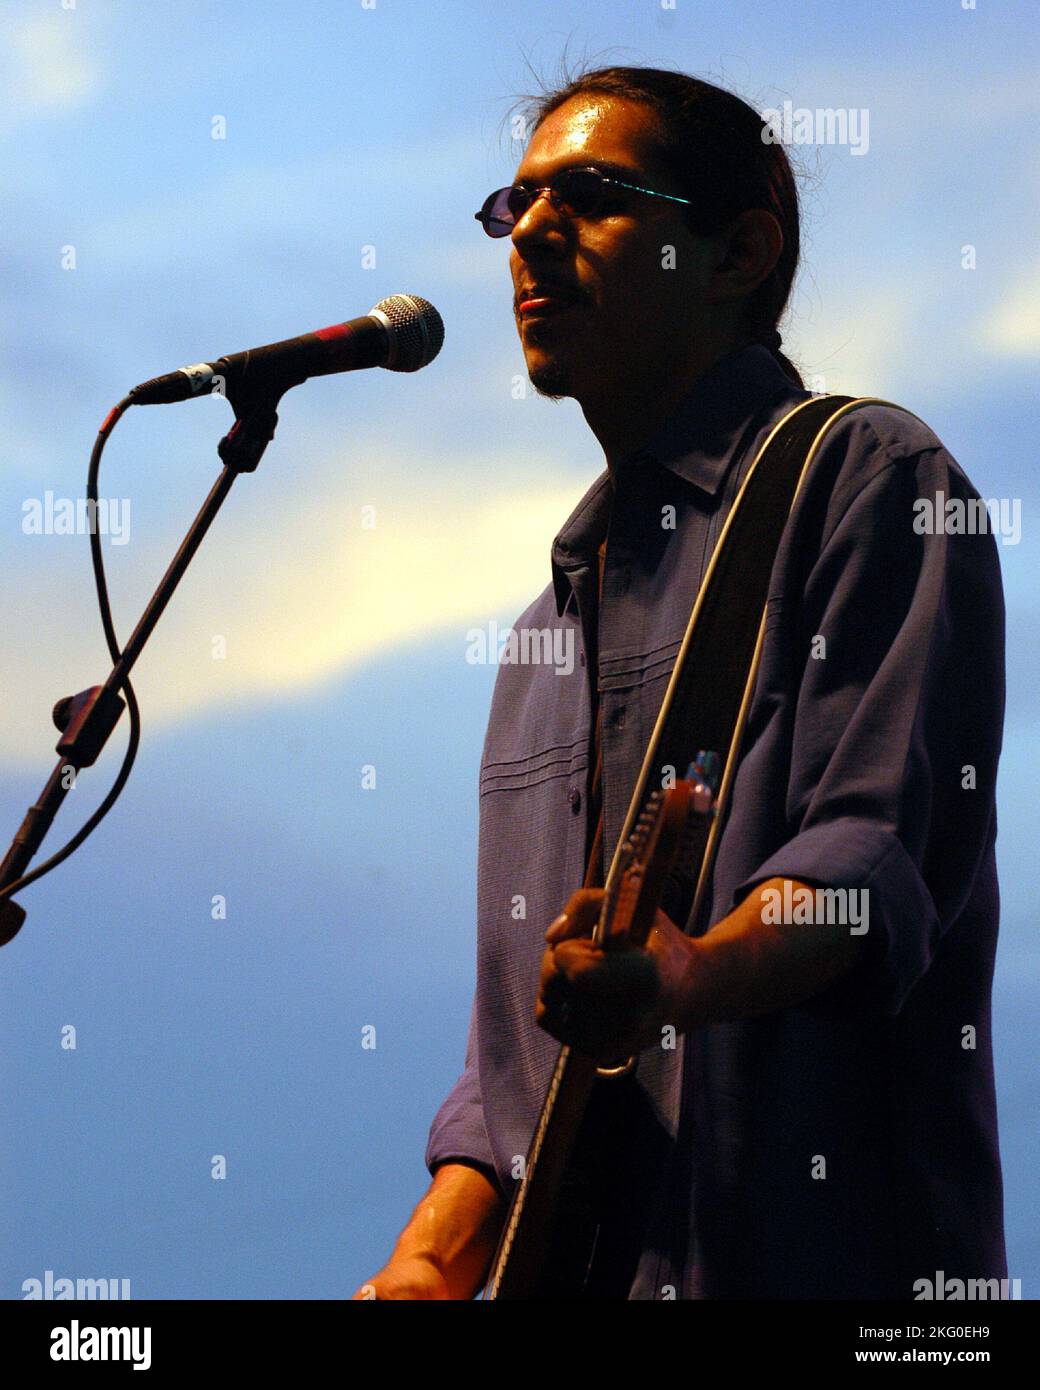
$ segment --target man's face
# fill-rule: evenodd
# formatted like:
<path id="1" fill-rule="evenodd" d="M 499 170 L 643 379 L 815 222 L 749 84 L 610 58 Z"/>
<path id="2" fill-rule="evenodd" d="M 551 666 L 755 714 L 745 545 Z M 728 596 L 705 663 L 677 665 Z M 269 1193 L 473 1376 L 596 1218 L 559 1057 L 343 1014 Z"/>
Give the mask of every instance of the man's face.
<path id="1" fill-rule="evenodd" d="M 543 394 L 593 402 L 622 387 L 673 372 L 696 334 L 705 284 L 711 268 L 709 243 L 693 236 L 684 223 L 682 205 L 612 188 L 602 211 L 591 217 L 572 218 L 556 210 L 544 193 L 523 214 L 512 231 L 511 267 L 516 321 L 531 382 Z M 656 153 L 654 116 L 643 104 L 605 95 L 592 94 L 571 99 L 550 115 L 536 131 L 513 180 L 538 187 L 562 169 L 595 166 L 627 182 L 683 197 L 689 195 L 660 169 Z M 549 299 L 539 303 L 542 287 Z"/>

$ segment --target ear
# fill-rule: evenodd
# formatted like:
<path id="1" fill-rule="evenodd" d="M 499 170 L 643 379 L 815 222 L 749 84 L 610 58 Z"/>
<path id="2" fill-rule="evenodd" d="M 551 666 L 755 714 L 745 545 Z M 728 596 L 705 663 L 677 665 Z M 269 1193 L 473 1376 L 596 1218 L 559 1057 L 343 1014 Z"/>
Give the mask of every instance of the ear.
<path id="1" fill-rule="evenodd" d="M 708 302 L 721 302 L 747 297 L 773 272 L 783 249 L 784 239 L 780 225 L 774 214 L 765 209 L 753 208 L 740 213 L 719 236 L 719 258 L 708 289 Z"/>

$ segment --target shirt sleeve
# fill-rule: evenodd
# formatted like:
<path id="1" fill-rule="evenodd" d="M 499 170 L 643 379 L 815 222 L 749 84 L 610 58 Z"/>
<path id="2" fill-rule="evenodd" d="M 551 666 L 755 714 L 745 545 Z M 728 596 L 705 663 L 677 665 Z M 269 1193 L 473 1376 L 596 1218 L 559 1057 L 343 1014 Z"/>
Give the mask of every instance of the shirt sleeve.
<path id="1" fill-rule="evenodd" d="M 477 1058 L 476 998 L 474 998 L 469 1027 L 464 1069 L 435 1116 L 430 1129 L 425 1157 L 426 1165 L 432 1176 L 439 1166 L 447 1162 L 462 1163 L 476 1168 L 497 1185 L 498 1180 L 484 1117 Z"/>
<path id="2" fill-rule="evenodd" d="M 994 796 L 1004 708 L 1003 599 L 996 543 L 992 532 L 968 534 L 947 511 L 949 501 L 979 521 L 978 493 L 942 447 L 883 462 L 827 534 L 801 593 L 780 598 L 790 608 L 780 628 L 793 669 L 792 754 L 785 809 L 789 839 L 734 890 L 733 907 L 758 883 L 773 877 L 797 879 L 819 887 L 866 890 L 867 915 L 861 960 L 849 974 L 804 1006 L 824 1013 L 874 1011 L 893 1016 L 928 967 L 939 941 L 967 904 L 983 857 L 995 833 Z"/>

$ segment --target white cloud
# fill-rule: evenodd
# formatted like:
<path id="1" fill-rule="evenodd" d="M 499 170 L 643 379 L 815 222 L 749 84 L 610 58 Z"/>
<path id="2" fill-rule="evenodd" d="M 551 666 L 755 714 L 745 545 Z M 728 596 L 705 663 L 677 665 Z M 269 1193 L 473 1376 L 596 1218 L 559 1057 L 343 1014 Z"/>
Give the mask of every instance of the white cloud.
<path id="1" fill-rule="evenodd" d="M 1034 356 L 1040 353 L 1040 261 L 1022 275 L 1009 277 L 1011 282 L 1002 299 L 982 325 L 981 334 L 983 343 L 992 350 L 1003 355 Z"/>
<path id="2" fill-rule="evenodd" d="M 911 318 L 918 308 L 913 293 L 895 284 L 873 286 L 831 284 L 823 295 L 827 308 L 818 323 L 801 325 L 796 314 L 791 336 L 791 353 L 809 387 L 833 393 L 887 397 L 907 390 L 908 366 L 905 346 L 912 329 Z"/>
<path id="3" fill-rule="evenodd" d="M 46 115 L 78 107 L 100 87 L 100 70 L 89 48 L 89 41 L 82 18 L 77 10 L 59 10 L 36 17 L 9 32 L 2 84 L 8 121 L 35 115 Z"/>
<path id="4" fill-rule="evenodd" d="M 406 645 L 442 632 L 464 658 L 466 629 L 500 615 L 512 621 L 550 579 L 549 545 L 584 490 L 581 484 L 558 482 L 542 473 L 528 488 L 481 493 L 446 461 L 423 463 L 424 485 L 415 485 L 415 471 L 385 460 L 385 481 L 362 489 L 353 478 L 344 485 L 300 492 L 290 514 L 252 516 L 229 501 L 148 645 L 133 678 L 147 729 L 185 722 L 213 708 L 298 692 Z M 109 665 L 98 640 L 86 573 L 86 539 L 31 536 L 22 545 L 41 548 L 32 574 L 19 572 L 19 639 L 0 646 L 0 687 L 9 692 L 8 712 L 0 729 L 0 756 L 8 763 L 43 767 L 48 747 L 47 713 L 57 697 L 103 679 Z M 150 588 L 168 557 L 145 549 L 136 541 L 118 560 L 133 567 L 135 592 L 146 574 Z M 130 617 L 125 584 L 109 573 L 117 613 Z M 362 507 L 375 504 L 375 529 L 362 528 Z M 226 640 L 226 657 L 213 659 L 214 638 Z M 124 640 L 129 626 L 117 617 L 117 631 Z"/>

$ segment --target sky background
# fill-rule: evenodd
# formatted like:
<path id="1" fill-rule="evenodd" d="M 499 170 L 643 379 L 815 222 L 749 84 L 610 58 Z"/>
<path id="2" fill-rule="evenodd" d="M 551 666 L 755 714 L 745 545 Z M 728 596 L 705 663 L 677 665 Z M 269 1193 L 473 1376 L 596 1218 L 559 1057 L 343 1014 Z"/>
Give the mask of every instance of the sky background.
<path id="1" fill-rule="evenodd" d="M 528 391 L 511 312 L 507 243 L 486 239 L 471 214 L 521 158 L 506 120 L 513 98 L 557 77 L 561 57 L 677 67 L 734 89 L 753 105 L 867 109 L 870 147 L 797 146 L 804 219 L 803 265 L 784 328 L 785 348 L 818 389 L 890 397 L 929 421 L 984 496 L 1021 499 L 1022 541 L 1000 548 L 1008 611 L 1008 712 L 999 790 L 1002 926 L 994 1004 L 1010 1269 L 1028 1299 L 1040 1293 L 1035 1019 L 1039 989 L 1035 786 L 1040 740 L 1036 546 L 1040 257 L 1035 231 L 1040 204 L 1040 32 L 1034 0 L 857 1 L 529 0 L 511 6 L 479 0 L 241 0 L 156 6 L 87 0 L 5 0 L 0 55 L 0 156 L 6 187 L 0 224 L 0 579 L 5 597 L 0 662 L 0 854 L 55 763 L 50 706 L 109 673 L 84 536 L 24 534 L 26 500 L 81 496 L 97 425 L 130 386 L 162 371 L 360 315 L 388 293 L 419 292 L 441 309 L 447 337 L 439 359 L 414 377 L 380 371 L 315 380 L 284 398 L 277 435 L 257 473 L 239 479 L 135 673 L 144 739 L 129 786 L 100 829 L 71 860 L 20 896 L 29 921 L 0 957 L 1 1298 L 18 1298 L 30 1277 L 129 1278 L 134 1298 L 344 1298 L 377 1269 L 427 1180 L 421 1160 L 430 1119 L 460 1069 L 473 979 L 477 768 L 495 668 L 466 662 L 468 628 L 512 621 L 547 581 L 550 540 L 603 463 L 575 402 L 550 403 Z M 225 401 L 130 412 L 105 452 L 100 493 L 129 501 L 129 544 L 104 546 L 117 631 L 125 639 L 219 470 L 215 445 L 232 420 Z M 58 849 L 107 792 L 123 754 L 123 727 L 97 767 L 82 773 L 45 845 Z M 226 1156 L 227 1178 L 212 1180 L 212 1156 Z"/>

